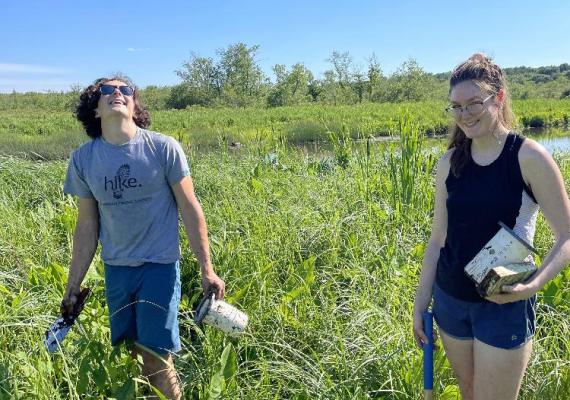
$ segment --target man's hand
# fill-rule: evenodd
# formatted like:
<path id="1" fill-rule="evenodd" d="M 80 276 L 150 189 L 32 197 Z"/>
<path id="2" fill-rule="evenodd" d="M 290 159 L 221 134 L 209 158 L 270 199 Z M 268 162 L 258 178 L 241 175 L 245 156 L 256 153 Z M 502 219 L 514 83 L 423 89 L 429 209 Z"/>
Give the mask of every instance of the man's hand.
<path id="1" fill-rule="evenodd" d="M 208 296 L 214 292 L 216 299 L 223 299 L 225 295 L 225 285 L 224 281 L 220 278 L 218 276 L 212 269 L 211 271 L 202 273 L 202 286 L 204 295 Z"/>
<path id="2" fill-rule="evenodd" d="M 82 310 L 84 306 L 85 301 L 90 292 L 91 291 L 87 288 L 80 289 L 79 287 L 72 285 L 73 286 L 68 286 L 65 293 L 60 307 L 61 315 L 65 318 L 76 318 Z"/>
<path id="3" fill-rule="evenodd" d="M 80 290 L 79 286 L 72 285 L 68 285 L 65 293 L 62 300 L 60 308 L 61 315 L 66 318 L 73 314 L 74 307 L 77 302 L 79 298 Z"/>

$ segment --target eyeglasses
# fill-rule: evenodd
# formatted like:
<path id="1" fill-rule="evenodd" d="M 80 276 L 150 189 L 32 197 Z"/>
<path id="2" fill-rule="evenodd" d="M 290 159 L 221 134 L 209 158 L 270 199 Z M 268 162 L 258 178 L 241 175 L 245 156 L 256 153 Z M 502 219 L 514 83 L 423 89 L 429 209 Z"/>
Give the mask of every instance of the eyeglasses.
<path id="1" fill-rule="evenodd" d="M 101 94 L 104 95 L 110 95 L 114 93 L 115 89 L 119 89 L 120 92 L 125 96 L 132 96 L 135 90 L 131 87 L 126 85 L 121 86 L 117 86 L 106 84 L 102 84 L 99 89 Z"/>
<path id="2" fill-rule="evenodd" d="M 483 104 L 496 95 L 492 94 L 480 101 L 475 101 L 464 106 L 458 105 L 457 104 L 448 106 L 445 110 L 456 117 L 462 116 L 461 115 L 464 110 L 468 113 L 473 116 L 478 115 L 482 113 L 484 109 Z"/>

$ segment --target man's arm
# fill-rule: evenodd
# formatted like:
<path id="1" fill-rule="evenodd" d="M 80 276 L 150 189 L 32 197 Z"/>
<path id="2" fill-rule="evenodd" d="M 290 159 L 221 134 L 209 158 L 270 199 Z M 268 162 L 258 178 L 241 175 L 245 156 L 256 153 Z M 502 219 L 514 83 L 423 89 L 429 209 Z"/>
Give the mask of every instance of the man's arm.
<path id="1" fill-rule="evenodd" d="M 186 176 L 179 182 L 172 187 L 176 202 L 180 210 L 182 219 L 190 244 L 191 248 L 201 267 L 202 285 L 205 295 L 213 291 L 218 299 L 223 298 L 225 293 L 225 283 L 215 274 L 210 258 L 206 221 L 201 207 L 195 195 L 192 180 L 190 176 Z"/>
<path id="2" fill-rule="evenodd" d="M 98 242 L 99 218 L 97 204 L 96 200 L 87 198 L 79 198 L 79 210 L 76 227 L 74 233 L 71 266 L 69 271 L 67 287 L 62 301 L 61 310 L 63 315 L 67 315 L 73 311 L 73 307 L 77 300 L 80 290 L 80 286 L 88 270 L 94 256 Z"/>

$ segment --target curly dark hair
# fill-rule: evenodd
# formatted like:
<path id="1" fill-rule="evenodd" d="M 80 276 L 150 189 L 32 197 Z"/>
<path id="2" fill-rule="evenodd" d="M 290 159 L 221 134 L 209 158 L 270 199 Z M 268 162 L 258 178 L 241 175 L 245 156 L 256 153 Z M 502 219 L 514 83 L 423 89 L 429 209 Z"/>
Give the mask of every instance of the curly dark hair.
<path id="1" fill-rule="evenodd" d="M 134 114 L 133 119 L 136 125 L 141 128 L 146 128 L 150 126 L 151 120 L 150 115 L 148 111 L 141 101 L 138 89 L 129 78 L 121 74 L 118 74 L 108 78 L 100 78 L 83 90 L 78 101 L 75 112 L 75 116 L 82 124 L 88 136 L 94 139 L 102 135 L 101 120 L 96 115 L 96 111 L 100 97 L 100 86 L 106 82 L 117 80 L 125 83 L 134 89 L 133 97 L 134 105 Z"/>

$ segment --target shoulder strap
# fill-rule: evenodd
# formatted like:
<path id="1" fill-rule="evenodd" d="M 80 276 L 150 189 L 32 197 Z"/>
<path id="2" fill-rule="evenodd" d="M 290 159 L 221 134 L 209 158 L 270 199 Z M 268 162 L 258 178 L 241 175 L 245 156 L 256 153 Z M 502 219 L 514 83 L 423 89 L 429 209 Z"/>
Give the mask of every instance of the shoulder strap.
<path id="1" fill-rule="evenodd" d="M 537 202 L 531 189 L 526 183 L 523 178 L 518 157 L 519 152 L 522 145 L 525 139 L 523 136 L 517 133 L 509 133 L 505 146 L 509 145 L 509 138 L 512 137 L 511 142 L 508 153 L 509 163 L 510 175 L 521 182 L 524 190 L 532 199 L 536 204 Z"/>

